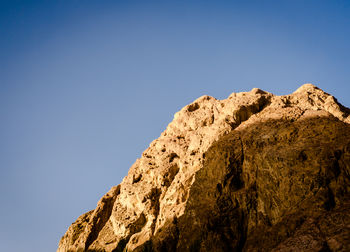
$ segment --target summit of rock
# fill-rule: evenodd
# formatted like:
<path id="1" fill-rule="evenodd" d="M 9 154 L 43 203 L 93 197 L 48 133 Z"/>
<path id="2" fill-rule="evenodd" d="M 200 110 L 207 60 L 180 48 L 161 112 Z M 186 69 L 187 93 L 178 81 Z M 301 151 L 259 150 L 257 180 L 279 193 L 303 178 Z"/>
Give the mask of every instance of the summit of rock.
<path id="1" fill-rule="evenodd" d="M 209 96 L 202 96 L 180 110 L 158 139 L 154 140 L 132 166 L 120 185 L 113 187 L 98 203 L 96 209 L 82 215 L 69 228 L 60 241 L 58 251 L 258 251 L 316 251 L 325 250 L 350 251 L 350 110 L 344 107 L 331 95 L 311 84 L 305 84 L 289 95 L 277 96 L 254 87 L 250 92 L 232 93 L 227 99 L 219 100 Z"/>
<path id="2" fill-rule="evenodd" d="M 311 83 L 307 83 L 305 84 L 304 84 L 298 88 L 295 92 L 295 93 L 300 92 L 314 92 L 316 90 L 320 90 L 319 88 Z M 321 91 L 323 92 L 322 89 Z"/>

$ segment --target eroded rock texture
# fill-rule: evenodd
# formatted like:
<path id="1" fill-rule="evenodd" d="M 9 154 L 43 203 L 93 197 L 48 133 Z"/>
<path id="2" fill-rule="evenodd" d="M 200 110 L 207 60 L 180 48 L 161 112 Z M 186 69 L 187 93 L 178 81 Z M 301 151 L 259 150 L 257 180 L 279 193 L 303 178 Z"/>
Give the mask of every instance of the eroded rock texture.
<path id="1" fill-rule="evenodd" d="M 80 216 L 70 227 L 59 243 L 58 251 L 286 251 L 350 251 L 350 110 L 337 103 L 335 98 L 310 84 L 305 84 L 291 95 L 279 96 L 257 89 L 247 92 L 231 94 L 226 100 L 220 100 L 207 96 L 201 97 L 175 114 L 174 119 L 157 140 L 153 141 L 131 168 L 121 184 L 113 188 L 99 201 L 96 209 Z"/>

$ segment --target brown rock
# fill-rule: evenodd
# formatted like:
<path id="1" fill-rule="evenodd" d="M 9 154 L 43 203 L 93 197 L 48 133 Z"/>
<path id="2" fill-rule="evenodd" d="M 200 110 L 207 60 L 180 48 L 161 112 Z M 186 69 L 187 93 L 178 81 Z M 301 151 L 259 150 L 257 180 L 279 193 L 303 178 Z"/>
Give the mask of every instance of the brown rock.
<path id="1" fill-rule="evenodd" d="M 251 92 L 233 93 L 225 101 L 206 96 L 201 97 L 175 114 L 174 119 L 158 139 L 153 141 L 131 168 L 120 185 L 111 189 L 99 202 L 96 209 L 81 216 L 70 227 L 59 243 L 58 251 L 286 251 L 350 251 L 350 110 L 337 103 L 336 99 L 311 84 L 305 84 L 291 95 L 277 96 L 255 88 Z"/>

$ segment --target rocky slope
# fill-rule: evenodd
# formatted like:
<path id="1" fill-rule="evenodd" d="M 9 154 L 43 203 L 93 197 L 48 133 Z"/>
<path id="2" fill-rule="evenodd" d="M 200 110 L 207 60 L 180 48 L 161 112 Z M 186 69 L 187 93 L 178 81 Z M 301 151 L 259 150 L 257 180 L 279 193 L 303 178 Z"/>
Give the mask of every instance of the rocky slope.
<path id="1" fill-rule="evenodd" d="M 174 119 L 158 139 L 154 140 L 130 169 L 120 185 L 113 187 L 98 203 L 96 209 L 82 215 L 70 227 L 60 241 L 58 251 L 291 251 L 350 251 L 350 110 L 339 104 L 334 97 L 310 84 L 305 84 L 292 94 L 280 97 L 255 88 L 249 92 L 233 93 L 224 101 L 208 96 L 201 97 L 175 114 Z"/>

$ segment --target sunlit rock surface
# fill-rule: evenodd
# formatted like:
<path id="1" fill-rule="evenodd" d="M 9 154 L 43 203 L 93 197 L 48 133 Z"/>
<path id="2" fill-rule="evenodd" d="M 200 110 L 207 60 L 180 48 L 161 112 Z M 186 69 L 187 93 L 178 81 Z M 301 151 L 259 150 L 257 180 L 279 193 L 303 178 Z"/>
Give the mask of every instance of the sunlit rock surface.
<path id="1" fill-rule="evenodd" d="M 340 105 L 334 97 L 310 84 L 305 84 L 290 95 L 278 96 L 255 88 L 249 92 L 234 93 L 224 100 L 218 100 L 209 96 L 202 96 L 176 113 L 173 120 L 159 138 L 153 141 L 131 168 L 121 184 L 112 188 L 98 203 L 96 209 L 82 215 L 69 228 L 60 241 L 58 251 L 291 251 L 350 251 L 350 110 Z"/>

